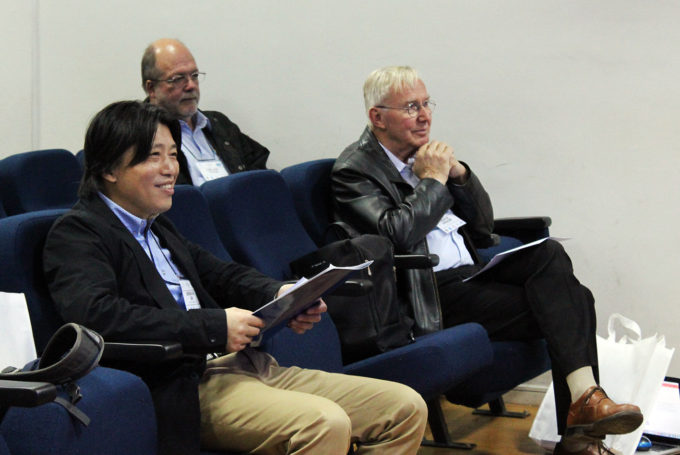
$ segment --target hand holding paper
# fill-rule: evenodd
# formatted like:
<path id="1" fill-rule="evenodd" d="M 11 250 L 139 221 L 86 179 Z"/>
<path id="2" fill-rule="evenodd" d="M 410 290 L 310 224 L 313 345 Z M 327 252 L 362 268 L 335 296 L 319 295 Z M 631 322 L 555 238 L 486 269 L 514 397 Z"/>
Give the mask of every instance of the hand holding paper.
<path id="1" fill-rule="evenodd" d="M 313 305 L 303 312 L 291 319 L 288 325 L 295 333 L 302 334 L 308 330 L 312 329 L 313 325 L 321 321 L 321 314 L 327 311 L 326 303 L 321 299 L 319 299 L 317 304 Z"/>
<path id="2" fill-rule="evenodd" d="M 227 352 L 237 352 L 243 349 L 252 342 L 253 338 L 259 335 L 260 331 L 264 326 L 264 322 L 259 318 L 253 315 L 250 311 L 236 307 L 232 307 L 225 310 L 227 321 Z"/>

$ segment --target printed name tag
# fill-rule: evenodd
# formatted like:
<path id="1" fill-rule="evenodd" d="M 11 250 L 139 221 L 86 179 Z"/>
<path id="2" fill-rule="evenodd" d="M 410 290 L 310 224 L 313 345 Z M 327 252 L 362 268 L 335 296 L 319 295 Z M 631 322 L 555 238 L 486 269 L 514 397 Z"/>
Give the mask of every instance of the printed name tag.
<path id="1" fill-rule="evenodd" d="M 462 226 L 466 224 L 466 222 L 453 214 L 447 211 L 437 224 L 437 228 L 448 234 L 455 231 Z"/>
<path id="2" fill-rule="evenodd" d="M 201 307 L 194 289 L 189 280 L 185 279 L 180 279 L 180 285 L 185 305 L 187 311 L 194 309 L 200 309 Z"/>
<path id="3" fill-rule="evenodd" d="M 202 175 L 206 181 L 214 180 L 218 178 L 224 177 L 228 175 L 228 173 L 223 164 L 219 159 L 214 160 L 202 161 L 197 161 L 197 165 Z"/>

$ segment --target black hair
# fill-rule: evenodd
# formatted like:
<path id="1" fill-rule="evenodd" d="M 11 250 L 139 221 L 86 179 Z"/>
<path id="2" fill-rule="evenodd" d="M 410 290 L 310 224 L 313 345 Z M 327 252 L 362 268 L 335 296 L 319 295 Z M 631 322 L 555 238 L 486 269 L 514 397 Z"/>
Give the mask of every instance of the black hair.
<path id="1" fill-rule="evenodd" d="M 103 180 L 103 175 L 111 172 L 122 163 L 122 158 L 125 152 L 132 148 L 134 155 L 128 166 L 133 166 L 146 160 L 150 154 L 156 132 L 159 124 L 167 126 L 179 150 L 181 146 L 181 129 L 178 121 L 170 116 L 166 111 L 159 107 L 138 101 L 121 101 L 110 104 L 94 116 L 90 123 L 85 136 L 84 151 L 84 172 L 78 193 L 80 198 L 88 198 L 102 190 Z"/>

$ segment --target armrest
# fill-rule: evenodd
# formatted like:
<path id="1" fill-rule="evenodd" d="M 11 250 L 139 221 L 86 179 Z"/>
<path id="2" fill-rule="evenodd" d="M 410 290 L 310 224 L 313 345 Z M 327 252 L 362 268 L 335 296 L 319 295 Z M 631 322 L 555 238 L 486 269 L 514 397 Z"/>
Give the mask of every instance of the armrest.
<path id="1" fill-rule="evenodd" d="M 494 220 L 494 232 L 500 234 L 504 234 L 518 231 L 529 230 L 539 230 L 546 229 L 551 225 L 552 221 L 550 217 L 546 216 L 537 216 L 535 217 L 522 217 L 500 218 Z"/>
<path id="2" fill-rule="evenodd" d="M 546 216 L 539 216 L 535 217 L 505 218 L 494 220 L 494 231 L 496 235 L 511 237 L 518 239 L 523 243 L 534 241 L 549 236 L 549 227 L 552 222 L 551 218 Z"/>
<path id="3" fill-rule="evenodd" d="M 358 279 L 354 280 L 347 280 L 339 286 L 334 289 L 331 293 L 332 295 L 341 296 L 353 297 L 367 295 L 371 291 L 373 287 L 373 283 L 369 280 L 363 279 Z"/>
<path id="4" fill-rule="evenodd" d="M 501 242 L 501 237 L 496 233 L 492 233 L 488 236 L 483 238 L 472 239 L 473 245 L 477 248 L 490 248 L 499 245 Z"/>
<path id="5" fill-rule="evenodd" d="M 53 401 L 57 394 L 57 387 L 53 384 L 45 382 L 36 382 L 5 380 L 0 380 L 0 408 L 4 408 L 12 406 L 31 407 L 38 406 Z"/>
<path id="6" fill-rule="evenodd" d="M 435 254 L 430 254 L 428 255 L 394 255 L 394 264 L 396 268 L 419 269 L 431 268 L 439 264 L 439 257 Z"/>
<path id="7" fill-rule="evenodd" d="M 109 361 L 122 361 L 140 363 L 157 363 L 180 358 L 183 354 L 183 350 L 180 342 L 141 342 L 106 342 L 102 358 L 102 360 Z"/>

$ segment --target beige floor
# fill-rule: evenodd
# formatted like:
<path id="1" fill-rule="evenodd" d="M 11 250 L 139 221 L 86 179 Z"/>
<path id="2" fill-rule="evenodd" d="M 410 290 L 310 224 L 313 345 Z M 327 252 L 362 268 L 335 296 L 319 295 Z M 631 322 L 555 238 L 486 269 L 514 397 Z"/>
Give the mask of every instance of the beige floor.
<path id="1" fill-rule="evenodd" d="M 423 447 L 418 451 L 418 455 L 442 455 L 446 454 L 463 455 L 508 455 L 545 454 L 546 452 L 534 443 L 528 436 L 529 430 L 537 410 L 537 406 L 507 404 L 507 408 L 512 411 L 527 410 L 531 415 L 524 419 L 479 416 L 472 414 L 472 409 L 453 405 L 444 400 L 442 404 L 453 441 L 472 442 L 478 445 L 474 450 L 457 450 Z"/>

